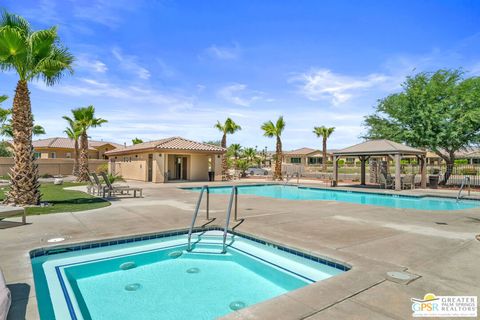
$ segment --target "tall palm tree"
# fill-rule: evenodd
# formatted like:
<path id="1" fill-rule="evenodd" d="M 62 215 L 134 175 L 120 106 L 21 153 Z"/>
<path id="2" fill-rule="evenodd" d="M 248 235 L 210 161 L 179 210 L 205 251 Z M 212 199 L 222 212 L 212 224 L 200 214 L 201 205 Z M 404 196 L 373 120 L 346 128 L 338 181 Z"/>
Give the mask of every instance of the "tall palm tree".
<path id="1" fill-rule="evenodd" d="M 264 136 L 272 138 L 272 137 L 276 137 L 276 152 L 275 167 L 274 171 L 273 178 L 274 179 L 282 180 L 282 148 L 281 135 L 285 127 L 285 122 L 282 115 L 277 120 L 275 124 L 271 121 L 264 122 L 261 128 L 264 132 Z"/>
<path id="2" fill-rule="evenodd" d="M 12 109 L 6 109 L 0 108 L 0 135 L 8 138 L 13 139 L 13 128 L 11 114 L 12 116 Z M 46 134 L 45 129 L 40 125 L 33 125 L 32 131 L 32 135 L 36 136 Z M 0 103 L 4 101 L 9 98 L 6 96 L 0 96 Z M 33 115 L 32 120 L 33 122 Z"/>
<path id="3" fill-rule="evenodd" d="M 78 123 L 74 120 L 67 116 L 63 116 L 63 120 L 64 119 L 68 122 L 68 126 L 64 131 L 64 132 L 68 137 L 70 139 L 74 141 L 74 153 L 73 157 L 74 161 L 72 173 L 74 176 L 78 176 L 79 170 L 79 145 L 78 141 L 80 137 L 81 132 L 81 128 L 79 127 Z"/>
<path id="4" fill-rule="evenodd" d="M 227 148 L 227 134 L 232 134 L 240 130 L 241 130 L 241 126 L 237 125 L 231 118 L 227 118 L 223 124 L 219 121 L 218 120 L 214 127 L 223 133 L 222 134 L 221 147 L 226 148 Z M 223 156 L 222 159 L 222 180 L 227 180 L 227 175 L 228 167 L 227 160 L 225 156 Z"/>
<path id="5" fill-rule="evenodd" d="M 314 127 L 313 133 L 315 133 L 317 137 L 322 137 L 322 162 L 323 166 L 322 170 L 325 171 L 327 170 L 327 140 L 334 131 L 336 127 L 329 127 L 321 126 L 319 127 Z"/>
<path id="6" fill-rule="evenodd" d="M 91 106 L 78 108 L 72 110 L 73 118 L 74 123 L 75 121 L 75 126 L 78 126 L 80 139 L 80 155 L 79 168 L 77 177 L 77 181 L 89 181 L 88 156 L 88 136 L 87 131 L 88 129 L 98 127 L 107 122 L 107 120 L 100 118 L 95 118 L 95 109 L 93 105 L 89 105 Z"/>
<path id="7" fill-rule="evenodd" d="M 234 162 L 235 170 L 237 170 L 237 163 L 240 156 L 240 154 L 242 151 L 242 146 L 239 144 L 231 144 L 228 149 L 228 150 L 227 154 L 231 157 L 232 155 L 234 158 Z"/>
<path id="8" fill-rule="evenodd" d="M 20 205 L 34 205 L 39 204 L 41 196 L 39 191 L 38 174 L 38 169 L 34 161 L 32 142 L 33 119 L 31 109 L 31 104 L 28 86 L 29 81 L 41 79 L 49 86 L 53 85 L 59 81 L 66 72 L 72 73 L 73 57 L 66 48 L 62 46 L 55 27 L 48 29 L 36 31 L 31 30 L 29 23 L 23 18 L 3 11 L 0 21 L 0 69 L 6 71 L 14 70 L 19 76 L 13 101 L 12 118 L 14 165 L 10 172 L 11 182 L 10 191 L 6 194 L 5 203 Z"/>

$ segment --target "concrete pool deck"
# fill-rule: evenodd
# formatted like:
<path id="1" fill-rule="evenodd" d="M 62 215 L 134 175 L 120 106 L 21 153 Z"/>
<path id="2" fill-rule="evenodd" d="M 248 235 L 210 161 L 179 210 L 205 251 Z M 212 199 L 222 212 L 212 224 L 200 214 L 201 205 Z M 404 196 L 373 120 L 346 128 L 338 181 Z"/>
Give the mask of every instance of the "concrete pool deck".
<path id="1" fill-rule="evenodd" d="M 320 256 L 324 256 L 353 265 L 350 271 L 228 315 L 224 319 L 407 319 L 412 317 L 410 297 L 421 298 L 429 292 L 439 295 L 480 295 L 480 242 L 474 239 L 480 232 L 480 208 L 455 211 L 424 211 L 371 206 L 328 201 L 297 201 L 240 195 L 238 215 L 244 221 L 230 224 L 235 230 Z M 29 250 L 48 246 L 47 239 L 59 236 L 68 238 L 62 244 L 187 228 L 190 222 L 198 194 L 177 187 L 201 186 L 203 183 L 153 184 L 128 181 L 130 185 L 144 188 L 144 199 L 125 198 L 112 201 L 112 206 L 83 212 L 53 214 L 27 217 L 28 225 L 20 225 L 21 217 L 0 222 L 0 264 L 13 295 L 12 307 L 8 319 L 39 319 L 29 255 Z M 216 218 L 210 225 L 222 225 L 228 196 L 211 194 L 210 215 Z M 387 280 L 386 271 L 405 271 L 420 277 L 406 285 Z M 455 196 L 455 191 L 428 191 L 428 194 Z M 423 190 L 407 190 L 403 194 L 425 194 Z M 201 213 L 197 226 L 207 222 Z M 247 180 L 239 183 L 260 182 Z M 216 185 L 233 183 L 210 183 Z M 471 194 L 478 198 L 478 193 Z"/>

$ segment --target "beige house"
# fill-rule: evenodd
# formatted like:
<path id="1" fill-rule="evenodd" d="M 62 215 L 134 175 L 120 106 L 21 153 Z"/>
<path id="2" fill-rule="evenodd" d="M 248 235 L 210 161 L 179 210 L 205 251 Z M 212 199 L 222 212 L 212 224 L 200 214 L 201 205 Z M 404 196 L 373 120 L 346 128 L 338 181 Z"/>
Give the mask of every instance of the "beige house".
<path id="1" fill-rule="evenodd" d="M 300 164 L 306 166 L 321 166 L 323 162 L 323 154 L 321 150 L 304 147 L 296 150 L 288 151 L 283 153 L 283 162 L 286 164 Z M 326 161 L 332 161 L 332 154 L 329 149 L 327 152 L 327 157 Z"/>
<path id="2" fill-rule="evenodd" d="M 36 159 L 66 159 L 73 158 L 74 154 L 74 142 L 72 139 L 59 137 L 53 137 L 55 138 L 40 139 L 32 142 Z M 88 140 L 88 151 L 90 159 L 106 159 L 105 152 L 119 148 L 123 148 L 124 146 L 120 144 L 110 142 L 102 141 Z"/>
<path id="3" fill-rule="evenodd" d="M 148 182 L 163 183 L 170 181 L 209 181 L 209 174 L 214 176 L 214 180 L 221 180 L 221 163 L 223 155 L 226 151 L 225 149 L 214 145 L 192 141 L 179 137 L 173 137 L 164 139 L 147 142 L 126 147 L 106 152 L 105 154 L 109 159 L 109 172 L 120 175 L 126 179 L 136 180 Z"/>

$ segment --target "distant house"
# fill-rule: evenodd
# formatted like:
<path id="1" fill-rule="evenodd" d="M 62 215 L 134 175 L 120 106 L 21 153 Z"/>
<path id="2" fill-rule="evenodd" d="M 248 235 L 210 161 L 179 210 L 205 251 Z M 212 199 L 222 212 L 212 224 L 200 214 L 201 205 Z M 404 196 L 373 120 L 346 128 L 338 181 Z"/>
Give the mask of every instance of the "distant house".
<path id="1" fill-rule="evenodd" d="M 55 138 L 40 139 L 32 142 L 36 159 L 66 159 L 74 157 L 74 141 L 70 139 L 61 137 L 53 137 Z M 88 153 L 90 159 L 106 159 L 105 152 L 124 147 L 123 145 L 111 142 L 101 141 L 89 140 L 88 145 L 89 146 Z"/>
<path id="2" fill-rule="evenodd" d="M 193 141 L 179 137 L 172 137 L 163 139 L 141 143 L 105 152 L 109 159 L 109 169 L 111 173 L 118 174 L 127 179 L 151 182 L 162 183 L 172 181 L 208 181 L 210 176 L 214 176 L 215 180 L 221 180 L 221 162 L 226 149 L 215 145 Z"/>
<path id="3" fill-rule="evenodd" d="M 323 164 L 323 155 L 322 150 L 314 149 L 306 147 L 286 152 L 283 153 L 283 163 L 288 164 L 300 164 L 306 166 L 319 166 Z M 327 150 L 327 157 L 326 161 L 332 161 L 332 150 Z"/>

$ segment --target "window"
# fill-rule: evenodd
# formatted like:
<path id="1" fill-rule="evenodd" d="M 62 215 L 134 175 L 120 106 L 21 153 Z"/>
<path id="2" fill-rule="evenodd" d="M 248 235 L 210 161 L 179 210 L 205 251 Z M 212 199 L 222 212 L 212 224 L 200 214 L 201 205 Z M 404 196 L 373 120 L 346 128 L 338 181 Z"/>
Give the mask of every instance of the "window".
<path id="1" fill-rule="evenodd" d="M 56 157 L 56 152 L 51 152 L 50 154 L 50 158 L 55 159 Z"/>
<path id="2" fill-rule="evenodd" d="M 346 161 L 348 163 L 355 163 L 356 158 L 348 158 L 347 156 Z"/>
<path id="3" fill-rule="evenodd" d="M 71 153 L 69 152 L 67 152 L 65 156 L 67 157 L 65 158 L 71 158 Z"/>
<path id="4" fill-rule="evenodd" d="M 311 165 L 315 165 L 322 164 L 322 158 L 318 157 L 309 157 L 308 160 L 308 164 Z"/>
<path id="5" fill-rule="evenodd" d="M 301 158 L 297 157 L 293 158 L 291 158 L 290 161 L 292 163 L 301 163 Z"/>
<path id="6" fill-rule="evenodd" d="M 39 152 L 34 152 L 34 158 L 36 159 L 40 159 L 41 157 L 41 153 Z"/>

